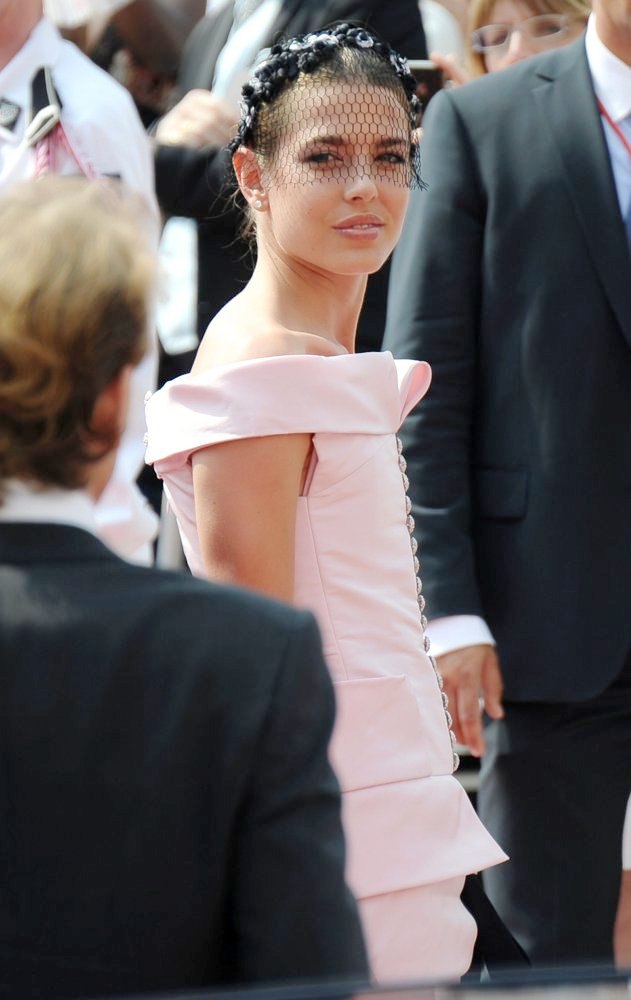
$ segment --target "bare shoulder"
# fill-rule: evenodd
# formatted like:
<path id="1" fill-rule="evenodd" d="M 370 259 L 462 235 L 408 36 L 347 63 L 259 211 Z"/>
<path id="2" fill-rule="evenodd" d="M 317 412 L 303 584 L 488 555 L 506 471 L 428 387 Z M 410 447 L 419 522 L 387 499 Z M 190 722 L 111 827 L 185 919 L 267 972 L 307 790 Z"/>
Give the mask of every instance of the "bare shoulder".
<path id="1" fill-rule="evenodd" d="M 301 331 L 280 328 L 270 331 L 265 339 L 266 350 L 264 356 L 301 355 L 334 356 L 348 353 L 346 349 L 336 341 L 323 336 Z"/>
<path id="2" fill-rule="evenodd" d="M 193 368 L 193 373 L 197 374 L 210 368 L 247 361 L 276 357 L 302 355 L 334 356 L 348 353 L 344 347 L 337 342 L 315 334 L 278 327 L 267 326 L 256 330 L 227 330 L 223 324 L 210 325 L 200 345 Z"/>

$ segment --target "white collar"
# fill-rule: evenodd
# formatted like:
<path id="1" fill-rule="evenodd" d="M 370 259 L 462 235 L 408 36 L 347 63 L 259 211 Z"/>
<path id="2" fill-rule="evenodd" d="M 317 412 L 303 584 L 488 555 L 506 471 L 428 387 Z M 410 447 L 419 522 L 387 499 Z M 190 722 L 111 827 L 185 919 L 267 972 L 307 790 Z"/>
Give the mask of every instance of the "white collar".
<path id="1" fill-rule="evenodd" d="M 0 72 L 0 97 L 17 105 L 21 113 L 16 127 L 9 129 L 0 126 L 0 140 L 15 147 L 20 144 L 25 127 L 25 120 L 30 110 L 31 99 L 30 86 L 33 75 L 38 68 L 45 66 L 53 67 L 57 63 L 62 46 L 63 40 L 55 27 L 46 18 L 42 18 L 35 27 L 22 47 L 13 58 Z"/>
<path id="2" fill-rule="evenodd" d="M 597 33 L 594 14 L 589 17 L 585 39 L 586 53 L 595 93 L 614 121 L 619 122 L 631 114 L 631 67 L 611 52 L 603 43 Z"/>
<path id="3" fill-rule="evenodd" d="M 63 42 L 60 34 L 49 20 L 42 18 L 34 28 L 22 47 L 0 72 L 0 96 L 21 103 L 26 88 L 30 86 L 30 81 L 35 70 L 42 66 L 54 66 L 59 56 Z"/>
<path id="4" fill-rule="evenodd" d="M 95 505 L 87 493 L 81 490 L 68 490 L 46 487 L 38 488 L 24 481 L 13 479 L 7 482 L 4 500 L 0 504 L 0 522 L 19 522 L 52 523 L 68 525 L 85 529 L 93 534 L 97 534 L 94 509 Z"/>

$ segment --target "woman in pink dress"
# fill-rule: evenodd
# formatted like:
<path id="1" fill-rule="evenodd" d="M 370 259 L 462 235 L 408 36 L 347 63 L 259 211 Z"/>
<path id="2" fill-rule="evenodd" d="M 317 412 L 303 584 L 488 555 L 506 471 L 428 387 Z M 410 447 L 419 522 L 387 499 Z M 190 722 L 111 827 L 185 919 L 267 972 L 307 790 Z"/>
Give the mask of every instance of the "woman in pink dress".
<path id="1" fill-rule="evenodd" d="M 368 275 L 384 264 L 399 236 L 412 182 L 416 179 L 416 84 L 401 59 L 369 32 L 344 25 L 274 47 L 244 92 L 243 114 L 234 148 L 233 165 L 257 242 L 257 264 L 249 284 L 211 322 L 191 373 L 168 384 L 148 401 L 148 458 L 162 478 L 180 528 L 186 556 L 193 573 L 245 585 L 311 609 L 318 618 L 337 697 L 337 722 L 330 753 L 343 791 L 343 815 L 348 847 L 348 880 L 358 900 L 375 979 L 459 978 L 469 967 L 477 927 L 459 899 L 465 876 L 506 858 L 479 821 L 453 772 L 457 766 L 447 709 L 429 650 L 405 467 L 395 433 L 428 389 L 431 373 L 426 363 L 395 361 L 390 354 L 354 354 L 354 336 Z"/>

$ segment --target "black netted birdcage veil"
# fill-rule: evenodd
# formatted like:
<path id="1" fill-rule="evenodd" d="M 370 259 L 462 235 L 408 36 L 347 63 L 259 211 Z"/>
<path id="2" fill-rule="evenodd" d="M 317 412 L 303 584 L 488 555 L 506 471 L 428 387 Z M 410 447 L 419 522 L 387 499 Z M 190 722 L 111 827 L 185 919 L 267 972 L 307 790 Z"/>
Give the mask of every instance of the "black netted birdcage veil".
<path id="1" fill-rule="evenodd" d="M 405 187 L 422 186 L 416 134 L 420 112 L 415 82 L 404 59 L 368 30 L 341 23 L 333 28 L 287 40 L 273 47 L 243 89 L 240 126 L 231 146 L 233 152 L 242 145 L 254 150 L 262 162 L 266 184 L 290 185 L 330 179 L 336 181 L 368 176 Z"/>

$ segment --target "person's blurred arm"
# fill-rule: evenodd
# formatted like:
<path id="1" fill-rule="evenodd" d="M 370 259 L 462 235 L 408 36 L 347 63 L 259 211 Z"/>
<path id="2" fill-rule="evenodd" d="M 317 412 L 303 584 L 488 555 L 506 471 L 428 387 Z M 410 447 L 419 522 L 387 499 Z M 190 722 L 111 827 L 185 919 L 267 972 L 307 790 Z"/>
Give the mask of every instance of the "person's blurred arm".
<path id="1" fill-rule="evenodd" d="M 154 155 L 157 199 L 164 214 L 184 216 L 198 220 L 206 220 L 211 214 L 219 197 L 219 212 L 229 211 L 232 176 L 231 158 L 226 150 L 217 150 L 210 153 L 180 146 L 156 145 Z"/>
<path id="2" fill-rule="evenodd" d="M 236 130 L 236 111 L 211 91 L 212 73 L 207 63 L 208 50 L 217 36 L 229 30 L 229 25 L 218 22 L 216 17 L 202 17 L 191 34 L 182 55 L 176 88 L 179 98 L 169 112 L 152 126 L 157 197 L 164 215 L 183 216 L 206 222 L 212 217 L 225 215 L 231 208 L 231 196 L 234 190 L 231 162 L 226 146 Z"/>
<path id="3" fill-rule="evenodd" d="M 233 111 L 228 104 L 207 90 L 195 89 L 188 92 L 169 113 L 160 120 L 154 132 L 154 159 L 157 197 L 162 210 L 167 215 L 181 215 L 201 220 L 207 217 L 215 200 L 226 193 L 232 173 L 230 156 L 225 147 L 236 130 Z"/>
<path id="4" fill-rule="evenodd" d="M 237 127 L 236 114 L 230 105 L 210 91 L 197 88 L 190 91 L 166 114 L 159 121 L 154 131 L 154 136 L 157 144 L 181 146 L 201 151 L 212 152 L 219 148 L 225 147 L 235 133 Z"/>

